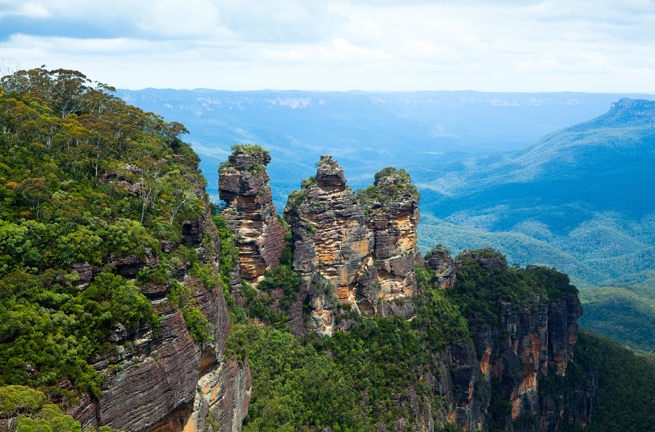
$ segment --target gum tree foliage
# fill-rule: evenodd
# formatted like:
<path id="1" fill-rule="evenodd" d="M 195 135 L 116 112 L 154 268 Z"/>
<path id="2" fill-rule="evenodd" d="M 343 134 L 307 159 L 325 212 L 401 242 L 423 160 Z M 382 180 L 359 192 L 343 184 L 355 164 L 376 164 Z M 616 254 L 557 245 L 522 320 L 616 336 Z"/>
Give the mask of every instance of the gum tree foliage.
<path id="1" fill-rule="evenodd" d="M 57 405 L 50 403 L 45 395 L 41 392 L 25 386 L 15 385 L 0 387 L 0 419 L 8 419 L 7 432 L 41 432 L 45 431 L 54 432 L 83 432 L 80 423 L 70 416 L 61 411 Z M 104 426 L 97 429 L 93 427 L 85 427 L 85 432 L 114 432 L 111 428 Z"/>
<path id="2" fill-rule="evenodd" d="M 193 249 L 182 246 L 162 251 L 162 244 L 178 245 L 183 239 L 181 221 L 199 219 L 205 212 L 205 181 L 198 169 L 199 158 L 179 137 L 187 132 L 182 124 L 166 122 L 159 116 L 129 105 L 111 94 L 113 87 L 92 81 L 78 71 L 40 68 L 22 71 L 0 78 L 0 389 L 10 385 L 25 385 L 41 390 L 51 401 L 65 401 L 83 392 L 99 396 L 101 379 L 88 362 L 114 348 L 111 336 L 116 329 L 124 329 L 130 334 L 150 328 L 156 332 L 159 323 L 149 300 L 141 293 L 141 288 L 157 283 L 171 286 L 178 270 L 193 268 L 197 279 L 210 290 L 216 285 L 211 269 L 200 262 Z M 182 302 L 172 302 L 183 310 L 196 340 L 211 340 L 204 318 L 188 295 Z M 115 263 L 123 259 L 131 260 L 140 266 L 135 278 L 125 276 Z M 90 280 L 81 280 L 80 266 L 91 267 Z"/>
<path id="3" fill-rule="evenodd" d="M 468 319 L 470 324 L 486 324 L 497 325 L 499 318 L 500 302 L 510 302 L 515 309 L 534 306 L 539 302 L 546 302 L 559 300 L 568 294 L 578 294 L 577 288 L 571 284 L 568 276 L 552 268 L 541 266 L 531 265 L 524 268 L 505 265 L 505 258 L 501 253 L 489 248 L 471 251 L 478 256 L 479 260 L 473 259 L 468 255 L 462 254 L 456 258 L 458 262 L 457 282 L 452 290 L 447 291 L 449 298 L 460 307 L 464 316 Z M 496 265 L 493 270 L 486 269 L 482 263 L 484 260 L 502 262 L 502 265 Z"/>
<path id="4" fill-rule="evenodd" d="M 312 336 L 301 338 L 292 335 L 288 324 L 290 308 L 299 290 L 299 276 L 284 264 L 268 272 L 256 288 L 246 286 L 244 290 L 244 304 L 240 311 L 238 323 L 233 323 L 227 345 L 227 355 L 242 361 L 248 358 L 253 378 L 253 395 L 244 427 L 244 431 L 317 431 L 329 429 L 335 431 L 396 430 L 398 421 L 404 419 L 410 422 L 417 420 L 412 399 L 418 396 L 423 405 L 429 404 L 436 417 L 445 403 L 424 380 L 427 374 L 440 374 L 434 369 L 435 359 L 451 343 L 469 339 L 465 321 L 456 305 L 452 304 L 440 288 L 432 286 L 427 271 L 418 268 L 420 294 L 416 299 L 417 316 L 411 322 L 401 317 L 379 318 L 365 318 L 353 316 L 353 328 L 322 339 Z M 454 430 L 447 420 L 435 417 L 435 430 Z"/>

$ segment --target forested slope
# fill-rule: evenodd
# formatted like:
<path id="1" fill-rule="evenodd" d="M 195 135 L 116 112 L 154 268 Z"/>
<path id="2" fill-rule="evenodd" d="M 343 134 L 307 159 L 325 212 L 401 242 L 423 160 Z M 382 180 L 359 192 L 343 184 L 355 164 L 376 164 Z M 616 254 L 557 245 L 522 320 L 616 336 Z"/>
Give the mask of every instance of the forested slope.
<path id="1" fill-rule="evenodd" d="M 334 431 L 403 430 L 576 430 L 588 424 L 592 431 L 647 430 L 655 413 L 654 364 L 600 337 L 577 333 L 578 293 L 566 275 L 548 267 L 508 265 L 505 256 L 490 249 L 467 251 L 452 259 L 444 248 L 436 248 L 424 259 L 416 253 L 417 194 L 406 171 L 388 168 L 375 175 L 376 185 L 357 195 L 347 188 L 342 169 L 328 156 L 318 164 L 317 176 L 306 180 L 289 201 L 291 218 L 278 224 L 288 235 L 271 237 L 279 260 L 245 283 L 239 275 L 242 249 L 250 263 L 254 248 L 244 249 L 233 225 L 259 216 L 253 203 L 272 198 L 264 163 L 244 164 L 246 157 L 267 155 L 259 146 L 236 146 L 236 163 L 222 166 L 232 177 L 229 190 L 245 194 L 235 209 L 246 218 L 227 218 L 208 205 L 196 154 L 179 139 L 185 127 L 128 105 L 112 96 L 110 88 L 74 71 L 37 69 L 15 73 L 0 82 L 0 430 L 90 430 L 111 427 L 128 431 L 235 430 L 330 430 Z M 334 322 L 332 337 L 317 337 L 316 310 Z M 331 255 L 335 243 L 342 247 L 345 233 L 353 246 Z M 298 253 L 299 243 L 322 254 L 315 256 Z M 362 206 L 357 213 L 342 203 Z"/>
<path id="2" fill-rule="evenodd" d="M 148 347 L 155 353 L 175 314 L 181 312 L 191 338 L 198 344 L 208 344 L 215 339 L 217 326 L 211 326 L 196 299 L 196 290 L 188 282 L 212 292 L 217 284 L 213 268 L 207 265 L 211 241 L 199 227 L 188 221 L 200 221 L 207 212 L 205 181 L 198 169 L 198 156 L 177 137 L 186 131 L 181 124 L 165 122 L 162 118 L 129 105 L 111 95 L 112 87 L 93 82 L 77 71 L 36 69 L 4 77 L 0 83 L 0 389 L 3 393 L 1 419 L 23 414 L 23 424 L 31 418 L 49 421 L 41 411 L 45 398 L 24 391 L 25 398 L 37 402 L 26 405 L 20 398 L 13 405 L 3 398 L 20 384 L 46 394 L 47 400 L 69 408 L 80 402 L 102 404 L 106 380 L 118 372 L 127 373 L 134 340 L 137 336 L 154 342 Z M 179 283 L 177 279 L 189 275 L 187 282 Z M 144 422 L 158 421 L 154 414 Z"/>

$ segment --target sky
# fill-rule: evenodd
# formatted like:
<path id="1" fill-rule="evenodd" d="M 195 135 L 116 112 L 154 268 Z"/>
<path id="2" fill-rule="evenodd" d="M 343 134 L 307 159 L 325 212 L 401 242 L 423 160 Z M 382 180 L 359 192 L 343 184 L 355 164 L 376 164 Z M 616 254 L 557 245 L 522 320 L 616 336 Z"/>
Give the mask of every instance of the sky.
<path id="1" fill-rule="evenodd" d="M 269 89 L 406 91 L 415 90 L 542 91 L 572 91 L 618 93 L 655 93 L 655 0 L 341 0 L 0 0 L 0 73 L 42 66 L 79 70 L 93 80 L 124 89 L 161 88 L 247 90 Z"/>

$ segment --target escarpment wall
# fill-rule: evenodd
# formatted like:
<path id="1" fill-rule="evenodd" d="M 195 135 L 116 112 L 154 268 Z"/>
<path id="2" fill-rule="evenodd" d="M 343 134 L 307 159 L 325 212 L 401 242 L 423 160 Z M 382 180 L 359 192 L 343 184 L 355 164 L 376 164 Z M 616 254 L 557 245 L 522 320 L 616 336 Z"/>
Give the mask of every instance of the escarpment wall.
<path id="1" fill-rule="evenodd" d="M 521 305 L 501 300 L 498 305 L 497 324 L 477 323 L 474 317 L 469 325 L 477 354 L 477 360 L 483 381 L 490 384 L 491 400 L 487 415 L 487 422 L 505 430 L 546 431 L 559 431 L 562 425 L 573 421 L 588 424 L 590 420 L 588 407 L 591 402 L 590 395 L 582 396 L 578 393 L 562 394 L 551 384 L 565 375 L 569 363 L 573 357 L 573 349 L 577 340 L 577 319 L 583 314 L 577 293 L 564 291 L 550 299 L 542 299 L 537 293 L 528 304 Z M 458 259 L 471 259 L 477 262 L 482 270 L 491 274 L 507 268 L 504 258 L 498 254 L 491 256 L 465 252 Z M 443 266 L 433 264 L 434 268 L 443 269 Z"/>
<path id="2" fill-rule="evenodd" d="M 112 337 L 118 348 L 98 358 L 93 365 L 103 378 L 102 395 L 96 401 L 86 396 L 78 406 L 73 407 L 68 411 L 83 424 L 96 426 L 107 425 L 126 432 L 231 431 L 239 431 L 248 406 L 251 389 L 249 366 L 225 360 L 223 356 L 229 327 L 228 314 L 220 285 L 205 286 L 201 280 L 189 273 L 189 268 L 183 267 L 176 270 L 182 284 L 188 288 L 191 296 L 189 303 L 197 306 L 210 324 L 212 331 L 211 341 L 200 343 L 195 341 L 190 334 L 182 313 L 166 300 L 169 286 L 154 284 L 144 290 L 159 317 L 159 328 L 154 331 L 143 329 L 132 335 L 118 329 Z M 200 220 L 184 222 L 182 243 L 187 247 L 196 249 L 197 256 L 214 271 L 218 271 L 218 258 L 220 242 L 215 228 L 207 212 Z M 167 253 L 172 253 L 180 244 L 168 244 L 161 248 Z"/>

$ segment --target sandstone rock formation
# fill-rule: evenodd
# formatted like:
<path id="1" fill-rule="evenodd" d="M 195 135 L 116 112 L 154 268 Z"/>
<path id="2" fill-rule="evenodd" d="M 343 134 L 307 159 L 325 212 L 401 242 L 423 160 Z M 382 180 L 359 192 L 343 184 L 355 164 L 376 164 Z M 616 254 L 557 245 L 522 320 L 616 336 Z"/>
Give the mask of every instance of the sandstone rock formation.
<path id="1" fill-rule="evenodd" d="M 239 264 L 240 276 L 247 281 L 256 284 L 264 275 L 266 271 L 278 265 L 284 245 L 284 230 L 279 221 L 273 202 L 266 166 L 270 161 L 270 155 L 259 146 L 251 145 L 236 146 L 226 162 L 219 167 L 219 188 L 220 198 L 228 204 L 222 212 L 234 234 L 236 245 L 239 251 Z"/>
<path id="2" fill-rule="evenodd" d="M 335 324 L 334 320 L 336 302 L 358 312 L 357 288 L 371 285 L 375 279 L 375 266 L 373 260 L 374 237 L 372 232 L 367 226 L 363 209 L 353 191 L 347 186 L 343 171 L 331 157 L 326 155 L 321 157 L 318 167 L 316 177 L 304 181 L 301 190 L 292 193 L 284 212 L 284 216 L 290 227 L 293 238 L 293 267 L 301 276 L 301 292 L 308 294 L 311 307 L 310 326 L 320 334 L 332 334 Z"/>
<path id="3" fill-rule="evenodd" d="M 447 249 L 441 245 L 437 245 L 430 251 L 428 253 L 425 258 L 425 267 L 432 273 L 432 283 L 444 289 L 452 288 L 455 285 L 457 272 L 457 267 L 452 257 Z"/>
<path id="4" fill-rule="evenodd" d="M 387 316 L 392 315 L 412 316 L 414 312 L 411 298 L 416 292 L 415 266 L 421 260 L 417 245 L 417 225 L 419 220 L 418 193 L 405 170 L 387 168 L 376 174 L 375 184 L 357 195 L 347 185 L 343 171 L 331 156 L 324 155 L 318 164 L 316 176 L 304 181 L 300 190 L 293 192 L 283 213 L 293 235 L 293 267 L 302 277 L 301 296 L 307 295 L 311 310 L 310 327 L 320 334 L 331 334 L 337 328 L 347 328 L 348 322 L 337 322 L 338 309 L 362 314 Z"/>
<path id="5" fill-rule="evenodd" d="M 197 391 L 193 407 L 193 411 L 184 425 L 183 432 L 210 431 L 239 431 L 246 416 L 252 391 L 252 380 L 248 363 L 240 364 L 233 359 L 222 363 L 220 368 L 211 373 L 203 375 L 198 381 Z"/>
<path id="6" fill-rule="evenodd" d="M 577 318 L 583 314 L 577 293 L 564 289 L 548 300 L 535 294 L 530 301 L 519 304 L 500 300 L 496 323 L 477 323 L 474 317 L 469 324 L 478 358 L 480 371 L 485 381 L 494 385 L 492 398 L 507 404 L 508 412 L 490 410 L 488 421 L 492 421 L 508 430 L 512 430 L 514 422 L 529 419 L 539 426 L 534 430 L 558 430 L 561 422 L 568 417 L 579 417 L 578 413 L 568 412 L 569 405 L 561 400 L 554 400 L 545 388 L 540 388 L 549 375 L 564 376 L 577 339 Z M 505 259 L 501 254 L 489 254 L 488 249 L 480 252 L 465 251 L 458 257 L 458 261 L 471 260 L 477 262 L 482 270 L 492 274 L 508 268 Z M 565 400 L 566 396 L 558 395 Z"/>
<path id="7" fill-rule="evenodd" d="M 409 175 L 405 170 L 388 167 L 375 174 L 375 184 L 359 193 L 368 214 L 368 224 L 374 235 L 374 258 L 377 270 L 377 280 L 373 288 L 374 292 L 363 296 L 376 302 L 367 306 L 381 316 L 393 315 L 412 316 L 411 297 L 415 296 L 416 286 L 415 266 L 421 262 L 421 256 L 417 246 L 417 227 L 420 219 L 418 207 L 419 196 L 418 191 L 412 183 Z"/>
<path id="8" fill-rule="evenodd" d="M 485 414 L 490 401 L 488 383 L 483 380 L 475 350 L 471 343 L 466 341 L 461 341 L 450 345 L 447 349 L 447 362 L 444 366 L 440 375 L 443 384 L 441 393 L 449 403 L 448 410 L 445 414 L 449 421 L 457 426 L 459 430 L 468 431 L 486 430 L 487 422 Z"/>

